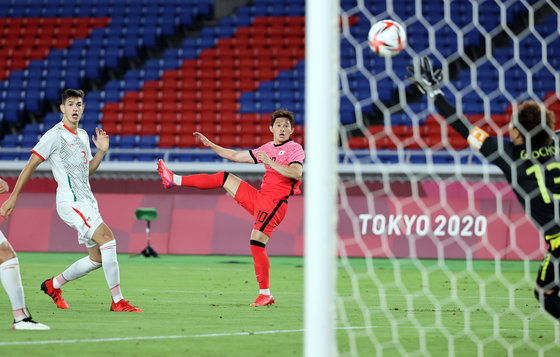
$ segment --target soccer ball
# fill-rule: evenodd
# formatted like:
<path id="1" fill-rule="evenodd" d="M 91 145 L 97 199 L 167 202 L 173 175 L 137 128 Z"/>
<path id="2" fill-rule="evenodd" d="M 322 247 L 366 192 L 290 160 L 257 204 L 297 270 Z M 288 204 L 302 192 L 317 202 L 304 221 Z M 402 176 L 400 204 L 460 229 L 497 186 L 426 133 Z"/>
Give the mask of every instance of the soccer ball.
<path id="1" fill-rule="evenodd" d="M 368 35 L 368 43 L 371 50 L 376 54 L 382 57 L 392 57 L 400 53 L 406 45 L 406 34 L 402 26 L 397 22 L 390 20 L 383 20 L 374 24 L 370 29 Z"/>

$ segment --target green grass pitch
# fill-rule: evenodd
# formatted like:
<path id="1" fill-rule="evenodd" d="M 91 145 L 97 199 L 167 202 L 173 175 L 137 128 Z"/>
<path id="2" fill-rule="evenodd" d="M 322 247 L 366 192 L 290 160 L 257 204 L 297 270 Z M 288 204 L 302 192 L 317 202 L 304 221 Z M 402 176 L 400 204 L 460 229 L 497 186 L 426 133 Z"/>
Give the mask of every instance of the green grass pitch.
<path id="1" fill-rule="evenodd" d="M 257 290 L 251 256 L 161 256 L 157 259 L 119 255 L 123 296 L 134 304 L 144 309 L 143 313 L 110 313 L 110 295 L 101 269 L 63 287 L 63 296 L 70 305 L 70 310 L 59 310 L 39 288 L 41 281 L 62 271 L 83 254 L 50 253 L 18 253 L 27 303 L 35 319 L 51 326 L 51 331 L 14 331 L 10 329 L 12 317 L 6 293 L 0 290 L 0 356 L 114 356 L 302 356 L 303 350 L 303 258 L 271 257 L 271 287 L 277 301 L 273 306 L 254 308 L 248 305 L 256 298 Z M 339 262 L 337 307 L 338 311 L 336 336 L 340 355 L 355 356 L 429 355 L 433 356 L 514 355 L 559 355 L 559 324 L 541 310 L 532 295 L 532 282 L 539 263 L 530 264 L 531 275 L 526 273 L 524 262 L 503 262 L 498 272 L 493 262 L 446 261 L 444 265 L 428 260 L 351 259 Z"/>

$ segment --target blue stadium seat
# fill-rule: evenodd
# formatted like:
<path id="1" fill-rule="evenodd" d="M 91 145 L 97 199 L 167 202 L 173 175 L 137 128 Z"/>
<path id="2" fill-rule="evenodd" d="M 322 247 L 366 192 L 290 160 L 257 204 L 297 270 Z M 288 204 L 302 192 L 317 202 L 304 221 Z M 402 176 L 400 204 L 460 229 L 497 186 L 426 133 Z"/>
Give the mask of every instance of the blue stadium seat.
<path id="1" fill-rule="evenodd" d="M 139 140 L 138 145 L 139 148 L 144 149 L 156 148 L 157 147 L 158 137 L 154 135 L 142 135 Z"/>
<path id="2" fill-rule="evenodd" d="M 197 154 L 189 153 L 170 153 L 169 156 L 169 161 L 172 162 L 185 162 L 198 161 L 198 156 Z"/>
<path id="3" fill-rule="evenodd" d="M 20 147 L 21 143 L 21 135 L 15 134 L 6 134 L 1 142 L 1 146 L 7 148 L 15 148 Z"/>
<path id="4" fill-rule="evenodd" d="M 21 143 L 22 147 L 26 148 L 30 148 L 34 147 L 37 143 L 39 138 L 37 134 L 32 134 L 24 133 L 22 134 Z"/>
<path id="5" fill-rule="evenodd" d="M 125 136 L 121 136 L 120 139 L 120 148 L 135 148 L 137 145 L 137 136 L 127 135 Z"/>
<path id="6" fill-rule="evenodd" d="M 5 103 L 4 110 L 4 120 L 9 123 L 15 123 L 20 122 L 22 118 L 22 114 L 24 107 L 24 103 L 15 101 L 9 101 Z"/>
<path id="7" fill-rule="evenodd" d="M 42 87 L 41 84 L 42 81 L 38 81 L 38 85 L 30 87 L 24 100 L 24 104 L 25 108 L 28 112 L 37 112 L 41 111 L 43 106 L 45 95 L 44 91 L 41 90 Z"/>
<path id="8" fill-rule="evenodd" d="M 126 153 L 111 153 L 110 156 L 110 161 L 135 161 L 135 156 L 134 154 Z"/>
<path id="9" fill-rule="evenodd" d="M 136 153 L 134 156 L 135 160 L 139 161 L 152 162 L 156 162 L 160 157 L 161 159 L 161 154 L 153 153 Z"/>
<path id="10" fill-rule="evenodd" d="M 23 134 L 38 135 L 43 132 L 43 124 L 35 123 L 31 123 L 29 124 L 28 124 L 24 127 L 22 132 Z"/>
<path id="11" fill-rule="evenodd" d="M 18 160 L 20 159 L 20 155 L 17 153 L 4 152 L 0 152 L 0 160 L 11 161 Z"/>
<path id="12" fill-rule="evenodd" d="M 83 129 L 87 132 L 90 137 L 95 134 L 95 128 L 99 127 L 97 120 L 82 120 L 80 124 L 81 124 L 82 129 Z"/>

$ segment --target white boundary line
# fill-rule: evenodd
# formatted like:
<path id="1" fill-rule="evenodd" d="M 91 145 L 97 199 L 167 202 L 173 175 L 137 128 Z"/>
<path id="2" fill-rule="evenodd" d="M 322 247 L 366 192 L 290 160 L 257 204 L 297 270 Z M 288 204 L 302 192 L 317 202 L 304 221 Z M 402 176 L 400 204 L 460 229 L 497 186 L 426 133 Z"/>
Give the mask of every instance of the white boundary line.
<path id="1" fill-rule="evenodd" d="M 60 340 L 27 341 L 0 342 L 0 347 L 3 346 L 47 344 L 64 344 L 79 343 L 102 342 L 119 342 L 124 341 L 147 340 L 178 339 L 188 339 L 212 337 L 237 336 L 262 335 L 267 334 L 295 333 L 299 333 L 303 332 L 303 329 L 297 329 L 293 330 L 272 330 L 266 331 L 244 332 L 220 333 L 189 335 L 150 336 L 127 337 L 117 338 L 82 339 Z M 369 327 L 360 327 L 364 329 Z"/>
<path id="2" fill-rule="evenodd" d="M 53 344 L 95 343 L 102 342 L 120 342 L 127 341 L 150 340 L 181 339 L 190 339 L 216 337 L 239 336 L 294 333 L 303 333 L 305 329 L 295 329 L 291 330 L 271 330 L 265 331 L 243 332 L 218 333 L 187 335 L 152 336 L 123 337 L 90 339 L 51 340 L 27 341 L 0 342 L 0 347 L 7 346 L 42 345 Z M 350 326 L 348 327 L 339 327 L 334 330 L 353 330 L 376 329 L 387 328 L 387 326 Z M 523 331 L 519 329 L 499 329 L 499 331 Z M 408 327 L 402 326 L 402 328 L 416 329 L 416 327 L 410 326 Z M 548 332 L 551 330 L 531 330 L 534 332 L 544 331 Z M 487 330 L 495 332 L 495 329 L 489 329 Z"/>

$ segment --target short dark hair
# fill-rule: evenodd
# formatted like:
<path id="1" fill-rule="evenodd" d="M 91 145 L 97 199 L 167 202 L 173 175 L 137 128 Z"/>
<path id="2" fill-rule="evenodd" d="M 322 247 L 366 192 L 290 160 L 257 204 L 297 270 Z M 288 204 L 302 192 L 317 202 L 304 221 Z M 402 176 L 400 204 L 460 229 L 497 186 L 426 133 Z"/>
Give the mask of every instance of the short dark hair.
<path id="1" fill-rule="evenodd" d="M 65 104 L 66 100 L 69 98 L 80 98 L 83 100 L 85 96 L 85 92 L 83 90 L 79 89 L 66 89 L 63 93 L 61 97 L 61 104 Z"/>
<path id="2" fill-rule="evenodd" d="M 271 128 L 274 124 L 277 118 L 288 118 L 291 126 L 293 129 L 294 125 L 294 116 L 292 112 L 285 109 L 278 109 L 271 114 L 271 119 L 270 124 Z"/>
<path id="3" fill-rule="evenodd" d="M 528 100 L 521 103 L 518 108 L 517 124 L 514 121 L 515 126 L 521 133 L 524 138 L 529 138 L 531 142 L 531 147 L 534 148 L 551 145 L 553 141 L 553 137 L 550 135 L 550 131 L 554 132 L 555 124 L 555 115 L 552 111 L 532 100 Z M 545 122 L 543 122 L 543 113 L 544 115 Z"/>

